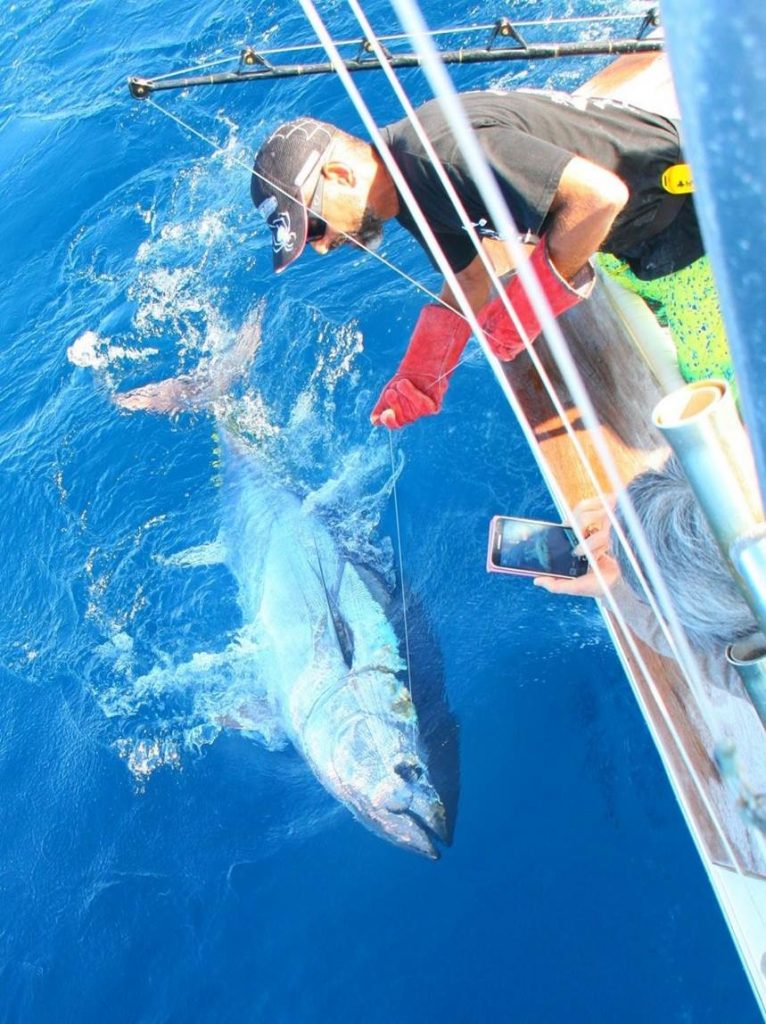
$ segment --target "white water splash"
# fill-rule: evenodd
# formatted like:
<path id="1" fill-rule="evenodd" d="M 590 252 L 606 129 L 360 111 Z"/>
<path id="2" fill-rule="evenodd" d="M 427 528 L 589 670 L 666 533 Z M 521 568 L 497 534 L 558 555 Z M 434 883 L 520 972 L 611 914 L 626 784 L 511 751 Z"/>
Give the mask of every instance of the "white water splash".
<path id="1" fill-rule="evenodd" d="M 111 344 L 110 338 L 101 338 L 96 332 L 91 330 L 80 335 L 67 350 L 67 360 L 74 365 L 99 370 L 106 368 L 115 361 L 142 361 L 158 354 L 158 349 L 150 347 L 143 348 L 129 347 Z"/>

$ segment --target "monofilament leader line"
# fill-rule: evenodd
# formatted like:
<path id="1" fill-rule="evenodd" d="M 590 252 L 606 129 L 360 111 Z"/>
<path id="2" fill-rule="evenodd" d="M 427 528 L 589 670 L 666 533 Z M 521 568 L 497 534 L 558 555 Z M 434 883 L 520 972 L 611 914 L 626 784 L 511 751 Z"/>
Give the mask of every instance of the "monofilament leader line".
<path id="1" fill-rule="evenodd" d="M 663 715 L 674 736 L 677 748 L 689 768 L 691 777 L 697 782 L 697 788 L 700 796 L 706 806 L 716 829 L 729 853 L 732 863 L 738 871 L 742 871 L 740 862 L 722 830 L 716 816 L 699 784 L 692 766 L 686 757 L 686 753 L 669 720 L 661 701 L 658 705 L 665 714 Z M 147 97 L 147 101 L 156 109 L 194 136 L 211 146 L 215 153 L 225 153 L 224 148 L 187 123 L 181 118 L 160 106 L 151 97 Z M 408 629 L 404 599 L 404 576 L 401 562 L 402 558 L 397 496 L 394 486 L 397 533 L 399 544 L 400 570 L 402 581 L 406 655 L 408 664 L 408 675 L 411 689 L 412 683 L 410 665 Z M 443 304 L 441 299 L 433 294 L 424 286 L 396 267 L 379 254 L 358 243 L 353 239 L 349 239 L 359 247 L 368 252 L 382 263 L 389 267 L 416 287 L 434 300 Z M 691 672 L 684 663 L 687 659 L 682 657 L 678 659 L 684 667 L 688 678 L 694 679 L 694 664 L 692 661 Z M 252 167 L 244 162 L 241 158 L 234 156 L 235 162 L 246 170 L 248 174 L 253 174 Z M 609 600 L 610 596 L 607 590 L 607 600 L 610 605 L 612 612 L 619 620 L 621 616 L 613 601 Z M 639 655 L 638 660 L 642 666 L 644 676 L 648 675 L 642 659 Z M 389 441 L 391 448 L 392 470 L 393 468 L 393 447 L 392 440 L 389 435 Z M 633 644 L 630 644 L 634 657 L 638 654 Z M 595 574 L 599 575 L 597 565 Z"/>
<path id="2" fill-rule="evenodd" d="M 401 537 L 401 532 L 397 488 L 396 471 L 392 431 L 388 430 L 388 434 L 391 468 L 392 491 L 394 507 L 400 577 L 401 583 L 403 623 L 405 646 L 405 653 L 407 668 L 407 675 L 410 693 L 414 698 L 409 639 L 408 619 L 405 588 L 405 579 Z"/>

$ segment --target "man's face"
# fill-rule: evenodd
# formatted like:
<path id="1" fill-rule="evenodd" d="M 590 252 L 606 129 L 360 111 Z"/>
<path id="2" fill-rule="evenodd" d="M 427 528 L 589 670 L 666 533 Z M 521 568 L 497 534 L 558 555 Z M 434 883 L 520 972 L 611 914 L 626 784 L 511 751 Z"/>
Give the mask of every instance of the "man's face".
<path id="1" fill-rule="evenodd" d="M 345 244 L 356 242 L 370 249 L 375 249 L 382 239 L 383 223 L 371 207 L 367 205 L 367 190 L 361 189 L 353 169 L 334 163 L 322 169 L 321 204 L 314 203 L 311 210 L 325 222 L 326 230 L 322 238 L 309 243 L 318 254 L 323 255 Z M 316 190 L 304 199 L 309 206 L 316 197 Z"/>

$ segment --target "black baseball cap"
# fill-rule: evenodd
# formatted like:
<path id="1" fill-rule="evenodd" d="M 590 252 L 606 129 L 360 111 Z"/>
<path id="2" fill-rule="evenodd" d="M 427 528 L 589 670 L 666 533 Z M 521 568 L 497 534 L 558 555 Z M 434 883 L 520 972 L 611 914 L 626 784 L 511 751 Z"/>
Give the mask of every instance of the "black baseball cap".
<path id="1" fill-rule="evenodd" d="M 326 157 L 337 131 L 334 126 L 311 118 L 300 118 L 280 125 L 263 144 L 256 155 L 251 176 L 251 197 L 259 213 L 264 217 L 272 232 L 273 269 L 279 273 L 300 256 L 306 244 L 308 226 L 307 213 L 302 194 L 304 187 L 309 195 L 317 183 Z"/>

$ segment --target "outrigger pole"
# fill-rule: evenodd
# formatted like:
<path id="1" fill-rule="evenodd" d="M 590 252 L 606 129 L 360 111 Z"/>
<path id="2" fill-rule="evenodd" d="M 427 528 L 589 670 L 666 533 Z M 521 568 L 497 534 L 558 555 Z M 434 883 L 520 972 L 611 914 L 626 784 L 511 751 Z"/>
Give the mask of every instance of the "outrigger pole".
<path id="1" fill-rule="evenodd" d="M 656 9 L 647 11 L 636 38 L 591 40 L 570 42 L 528 43 L 519 31 L 520 23 L 514 24 L 506 17 L 499 18 L 491 28 L 490 36 L 484 46 L 441 51 L 441 60 L 446 64 L 476 64 L 493 62 L 526 61 L 566 57 L 654 53 L 664 48 L 661 40 L 641 38 L 645 31 L 659 24 Z M 201 86 L 245 83 L 259 80 L 289 78 L 337 73 L 331 62 L 288 64 L 273 64 L 264 53 L 249 47 L 240 52 L 238 65 L 235 70 L 199 75 L 165 75 L 153 78 L 134 76 L 128 79 L 130 94 L 137 99 L 145 99 L 157 91 L 188 89 Z M 351 73 L 381 69 L 380 60 L 371 55 L 372 47 L 367 39 L 348 41 L 343 45 L 355 45 L 359 48 L 355 56 L 342 62 L 344 66 Z M 386 53 L 388 64 L 393 68 L 411 68 L 421 66 L 421 57 L 416 53 Z M 475 27 L 455 28 L 454 33 L 476 32 Z"/>

